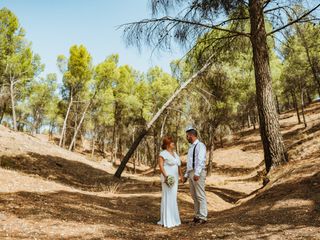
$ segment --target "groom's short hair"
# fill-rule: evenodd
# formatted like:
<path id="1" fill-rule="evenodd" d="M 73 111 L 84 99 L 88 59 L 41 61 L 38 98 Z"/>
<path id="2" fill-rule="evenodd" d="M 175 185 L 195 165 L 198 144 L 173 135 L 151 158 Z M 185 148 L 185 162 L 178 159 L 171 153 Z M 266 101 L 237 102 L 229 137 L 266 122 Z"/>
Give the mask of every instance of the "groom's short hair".
<path id="1" fill-rule="evenodd" d="M 191 134 L 195 136 L 196 138 L 198 135 L 198 134 L 197 130 L 193 129 L 189 129 L 191 130 L 185 131 L 189 134 Z"/>

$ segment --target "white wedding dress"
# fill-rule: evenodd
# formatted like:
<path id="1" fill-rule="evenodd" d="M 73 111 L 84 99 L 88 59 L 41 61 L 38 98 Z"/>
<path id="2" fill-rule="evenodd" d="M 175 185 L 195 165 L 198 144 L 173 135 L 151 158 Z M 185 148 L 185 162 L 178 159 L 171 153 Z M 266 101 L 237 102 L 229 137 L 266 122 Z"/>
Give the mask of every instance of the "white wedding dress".
<path id="1" fill-rule="evenodd" d="M 164 160 L 164 168 L 168 176 L 169 175 L 174 176 L 175 180 L 174 186 L 170 187 L 165 183 L 164 184 L 165 178 L 161 173 L 162 190 L 161 207 L 160 220 L 158 224 L 163 226 L 169 228 L 177 226 L 181 224 L 178 207 L 177 200 L 177 193 L 178 189 L 179 175 L 178 166 L 181 166 L 181 162 L 179 157 L 175 152 L 174 156 L 167 151 L 165 150 L 160 153 L 160 155 Z"/>

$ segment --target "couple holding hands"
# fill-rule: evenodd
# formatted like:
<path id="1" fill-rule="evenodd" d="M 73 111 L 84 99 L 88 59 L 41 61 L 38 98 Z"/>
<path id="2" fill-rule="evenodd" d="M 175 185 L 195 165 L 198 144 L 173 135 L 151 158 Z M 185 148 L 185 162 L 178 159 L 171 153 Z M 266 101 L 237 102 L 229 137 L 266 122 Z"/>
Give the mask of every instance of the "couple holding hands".
<path id="1" fill-rule="evenodd" d="M 170 137 L 165 137 L 163 140 L 162 150 L 159 157 L 159 165 L 161 174 L 162 192 L 160 218 L 158 224 L 168 228 L 179 226 L 181 223 L 177 201 L 178 184 L 179 180 L 184 184 L 189 179 L 190 192 L 194 202 L 194 217 L 193 222 L 196 224 L 206 224 L 208 211 L 207 208 L 207 203 L 205 190 L 206 168 L 206 148 L 205 144 L 199 141 L 197 132 L 194 128 L 190 127 L 186 129 L 186 138 L 191 145 L 188 151 L 187 162 L 187 166 L 184 176 L 182 173 L 180 158 L 175 151 L 175 145 L 173 139 Z"/>

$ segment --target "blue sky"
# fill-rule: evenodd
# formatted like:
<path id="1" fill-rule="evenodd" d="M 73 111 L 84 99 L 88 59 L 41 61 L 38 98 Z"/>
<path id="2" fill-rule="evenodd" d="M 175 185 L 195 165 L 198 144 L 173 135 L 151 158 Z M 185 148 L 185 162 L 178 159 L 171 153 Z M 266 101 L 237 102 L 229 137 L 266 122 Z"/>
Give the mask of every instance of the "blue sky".
<path id="1" fill-rule="evenodd" d="M 28 40 L 32 42 L 33 51 L 41 56 L 43 62 L 46 66 L 44 74 L 54 72 L 59 73 L 56 64 L 56 59 L 59 54 L 63 54 L 67 56 L 70 47 L 75 44 L 84 44 L 93 57 L 93 63 L 96 64 L 104 60 L 109 54 L 118 53 L 120 56 L 120 64 L 128 64 L 140 71 L 147 71 L 147 69 L 155 65 L 161 66 L 165 71 L 170 72 L 170 68 L 169 63 L 174 59 L 180 58 L 183 54 L 180 49 L 176 49 L 174 53 L 163 52 L 151 55 L 151 49 L 144 48 L 140 53 L 135 47 L 126 47 L 122 38 L 122 34 L 121 30 L 117 30 L 117 26 L 129 22 L 139 20 L 150 17 L 150 11 L 148 7 L 148 0 L 1 0 L 0 7 L 6 7 L 14 12 L 18 18 L 22 27 L 26 30 L 26 36 Z"/>

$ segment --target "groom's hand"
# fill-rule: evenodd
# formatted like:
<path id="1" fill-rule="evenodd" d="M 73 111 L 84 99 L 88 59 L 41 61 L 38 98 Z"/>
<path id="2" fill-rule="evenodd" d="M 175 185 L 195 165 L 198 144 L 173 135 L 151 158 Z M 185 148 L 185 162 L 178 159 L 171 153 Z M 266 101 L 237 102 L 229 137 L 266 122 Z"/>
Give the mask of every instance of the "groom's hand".
<path id="1" fill-rule="evenodd" d="M 195 175 L 194 174 L 193 180 L 195 181 L 197 181 L 201 178 L 199 176 Z"/>

